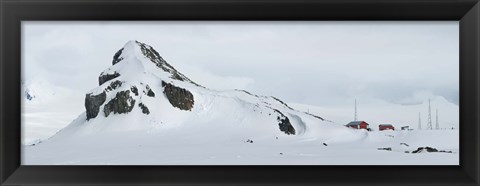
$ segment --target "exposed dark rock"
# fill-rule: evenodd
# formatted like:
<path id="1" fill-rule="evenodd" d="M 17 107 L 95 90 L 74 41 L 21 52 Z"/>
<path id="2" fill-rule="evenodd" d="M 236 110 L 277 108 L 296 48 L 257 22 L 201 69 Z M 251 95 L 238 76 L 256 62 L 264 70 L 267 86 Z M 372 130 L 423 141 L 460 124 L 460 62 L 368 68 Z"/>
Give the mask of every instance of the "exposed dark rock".
<path id="1" fill-rule="evenodd" d="M 176 71 L 175 69 L 162 58 L 156 50 L 149 46 L 143 43 L 136 41 L 136 42 L 140 47 L 143 54 L 145 56 L 150 59 L 151 63 L 152 62 L 158 67 L 165 71 L 170 73 L 175 70 Z"/>
<path id="2" fill-rule="evenodd" d="M 420 147 L 416 150 L 412 151 L 412 153 L 418 153 L 424 150 L 426 150 L 428 152 L 438 152 L 438 150 L 434 148 L 428 147 Z"/>
<path id="3" fill-rule="evenodd" d="M 245 90 L 237 89 L 234 90 L 240 91 L 253 96 L 253 94 Z"/>
<path id="4" fill-rule="evenodd" d="M 123 48 L 121 49 L 115 53 L 114 57 L 113 55 L 112 65 L 114 65 L 122 60 L 123 58 L 120 57 L 121 53 L 122 55 Z"/>
<path id="5" fill-rule="evenodd" d="M 280 130 L 288 135 L 295 135 L 295 129 L 290 122 L 288 117 L 286 116 L 278 110 L 276 109 L 272 109 L 280 115 L 277 118 L 277 119 L 279 126 Z"/>
<path id="6" fill-rule="evenodd" d="M 439 152 L 452 153 L 454 152 L 450 151 L 440 150 Z"/>
<path id="7" fill-rule="evenodd" d="M 105 90 L 107 91 L 111 91 L 114 90 L 122 85 L 122 82 L 118 80 L 111 82 L 109 86 L 108 87 L 107 86 Z"/>
<path id="8" fill-rule="evenodd" d="M 304 112 L 304 113 L 314 117 L 323 121 L 324 119 L 321 117 L 310 113 Z"/>
<path id="9" fill-rule="evenodd" d="M 171 78 L 182 81 L 185 81 L 185 78 L 179 75 L 180 74 L 176 71 L 173 71 L 172 74 Z"/>
<path id="10" fill-rule="evenodd" d="M 249 95 L 257 97 L 264 97 L 266 96 L 261 96 L 253 94 L 245 90 L 239 89 L 234 89 L 234 90 L 243 92 Z M 263 103 L 270 104 L 266 102 L 265 102 Z"/>
<path id="11" fill-rule="evenodd" d="M 272 98 L 279 102 L 283 105 L 291 110 L 295 110 L 289 106 L 285 103 L 279 99 L 275 97 L 271 96 Z"/>
<path id="12" fill-rule="evenodd" d="M 142 109 L 142 113 L 146 114 L 147 116 L 150 112 L 147 106 L 142 103 L 139 103 L 139 107 Z"/>
<path id="13" fill-rule="evenodd" d="M 415 150 L 410 153 L 419 153 L 425 150 L 428 152 L 440 152 L 449 153 L 453 153 L 452 151 L 438 150 L 435 148 L 430 147 L 426 146 L 428 147 L 420 147 L 416 150 Z"/>
<path id="14" fill-rule="evenodd" d="M 148 85 L 146 86 L 147 94 L 146 92 L 147 96 L 151 97 L 155 97 L 155 94 Z"/>
<path id="15" fill-rule="evenodd" d="M 392 151 L 392 148 L 390 147 L 386 147 L 388 148 L 378 148 L 378 150 L 381 150 Z"/>
<path id="16" fill-rule="evenodd" d="M 165 61 L 154 48 L 143 43 L 136 41 L 137 43 L 140 47 L 143 54 L 144 55 L 152 62 L 158 67 L 165 71 L 170 73 L 172 78 L 177 80 L 189 82 L 194 84 L 197 86 L 201 86 L 191 80 L 181 73 L 179 72 L 172 66 Z"/>
<path id="17" fill-rule="evenodd" d="M 92 95 L 92 93 L 86 95 L 85 100 L 85 104 L 87 120 L 94 118 L 98 115 L 99 111 L 99 107 L 106 101 L 106 94 L 107 93 L 103 92 L 100 94 L 96 95 Z"/>
<path id="18" fill-rule="evenodd" d="M 164 93 L 167 98 L 172 105 L 173 106 L 178 108 L 182 110 L 190 110 L 193 108 L 194 100 L 193 94 L 188 91 L 188 90 L 178 87 L 175 86 L 169 83 L 162 81 L 162 87 L 164 87 Z"/>
<path id="19" fill-rule="evenodd" d="M 113 73 L 115 74 L 104 74 L 102 73 L 99 77 L 99 85 L 101 85 L 106 82 L 115 78 L 116 78 L 120 76 L 120 74 L 116 72 Z"/>
<path id="20" fill-rule="evenodd" d="M 135 96 L 138 96 L 138 90 L 136 86 L 132 86 L 130 90 L 133 91 L 131 92 L 135 94 Z"/>
<path id="21" fill-rule="evenodd" d="M 130 112 L 133 108 L 135 103 L 135 101 L 130 95 L 130 91 L 128 90 L 124 90 L 126 91 L 121 91 L 117 93 L 115 97 L 106 104 L 105 103 L 104 109 L 104 113 L 106 117 L 111 113 L 118 114 L 126 113 Z"/>
<path id="22" fill-rule="evenodd" d="M 428 147 L 422 147 L 416 148 L 418 149 L 411 152 L 412 153 L 420 153 L 424 151 L 431 152 L 438 152 L 449 153 L 453 153 L 452 151 L 438 150 L 435 148 L 430 147 L 426 146 Z M 407 151 L 405 151 L 405 153 L 410 153 Z"/>
<path id="23" fill-rule="evenodd" d="M 35 98 L 35 96 L 32 96 L 29 91 L 29 89 L 25 90 L 25 95 L 28 100 L 31 100 Z"/>

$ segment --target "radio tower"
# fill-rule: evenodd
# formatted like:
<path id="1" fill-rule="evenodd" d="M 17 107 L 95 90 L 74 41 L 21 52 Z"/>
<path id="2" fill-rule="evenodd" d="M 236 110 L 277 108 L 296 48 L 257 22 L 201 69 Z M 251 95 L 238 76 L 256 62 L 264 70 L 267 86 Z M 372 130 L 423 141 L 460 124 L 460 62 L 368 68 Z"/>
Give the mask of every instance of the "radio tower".
<path id="1" fill-rule="evenodd" d="M 438 114 L 438 109 L 436 109 L 436 130 L 439 130 L 440 126 L 439 128 Z"/>
<path id="2" fill-rule="evenodd" d="M 421 130 L 421 114 L 419 111 L 418 125 L 418 129 Z"/>
<path id="3" fill-rule="evenodd" d="M 354 117 L 354 121 L 357 121 L 357 103 L 355 98 L 355 110 Z"/>
<path id="4" fill-rule="evenodd" d="M 432 126 L 431 115 L 431 111 L 430 100 L 429 98 L 429 103 L 428 114 L 428 118 L 427 129 L 428 129 L 432 130 Z"/>

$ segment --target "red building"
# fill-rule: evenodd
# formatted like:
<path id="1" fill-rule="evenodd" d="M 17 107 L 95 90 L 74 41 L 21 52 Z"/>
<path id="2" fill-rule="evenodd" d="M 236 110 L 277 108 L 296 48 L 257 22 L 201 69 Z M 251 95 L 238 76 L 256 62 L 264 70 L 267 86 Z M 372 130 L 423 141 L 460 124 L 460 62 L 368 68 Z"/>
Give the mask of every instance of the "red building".
<path id="1" fill-rule="evenodd" d="M 381 131 L 386 130 L 395 130 L 393 125 L 389 124 L 380 124 L 379 127 L 380 132 Z"/>
<path id="2" fill-rule="evenodd" d="M 368 128 L 369 124 L 367 122 L 363 121 L 353 121 L 349 123 L 345 126 L 352 128 L 359 129 L 368 129 L 369 127 Z"/>

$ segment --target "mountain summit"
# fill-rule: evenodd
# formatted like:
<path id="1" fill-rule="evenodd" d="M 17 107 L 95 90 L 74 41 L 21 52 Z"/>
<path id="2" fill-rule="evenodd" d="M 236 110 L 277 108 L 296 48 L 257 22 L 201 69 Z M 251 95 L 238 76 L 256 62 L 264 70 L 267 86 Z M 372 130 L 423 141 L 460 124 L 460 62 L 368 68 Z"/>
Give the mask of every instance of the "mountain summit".
<path id="1" fill-rule="evenodd" d="M 113 57 L 112 66 L 101 73 L 99 77 L 99 86 L 86 95 L 85 102 L 87 120 L 97 117 L 101 107 L 103 108 L 103 112 L 106 118 L 110 113 L 119 114 L 128 113 L 135 107 L 140 108 L 144 114 L 150 114 L 149 108 L 142 101 L 144 96 L 150 97 L 154 98 L 157 88 L 151 88 L 150 86 L 156 87 L 160 86 L 165 88 L 164 92 L 174 106 L 184 110 L 190 110 L 193 105 L 193 95 L 187 90 L 175 86 L 168 82 L 179 81 L 184 82 L 199 86 L 177 70 L 163 59 L 155 49 L 143 43 L 136 41 L 128 41 Z"/>
<path id="2" fill-rule="evenodd" d="M 174 120 L 198 117 L 200 113 L 215 114 L 222 113 L 232 108 L 238 109 L 231 113 L 224 113 L 223 117 L 234 114 L 241 118 L 249 118 L 253 121 L 260 119 L 269 120 L 268 122 L 262 121 L 262 125 L 269 123 L 273 126 L 277 126 L 279 130 L 288 135 L 294 135 L 305 130 L 302 117 L 308 117 L 316 120 L 323 121 L 321 117 L 296 111 L 279 99 L 272 97 L 255 95 L 243 90 L 237 90 L 222 92 L 214 91 L 199 85 L 185 76 L 162 58 L 158 52 L 149 45 L 136 41 L 130 41 L 113 56 L 112 66 L 101 73 L 99 77 L 99 86 L 86 94 L 85 100 L 86 116 L 87 121 L 123 114 L 129 114 L 135 110 L 145 115 L 151 115 L 157 122 L 169 124 L 167 117 L 160 116 L 178 113 L 183 116 Z M 237 113 L 244 113 L 243 117 Z M 228 123 L 235 123 L 238 121 L 231 121 Z"/>

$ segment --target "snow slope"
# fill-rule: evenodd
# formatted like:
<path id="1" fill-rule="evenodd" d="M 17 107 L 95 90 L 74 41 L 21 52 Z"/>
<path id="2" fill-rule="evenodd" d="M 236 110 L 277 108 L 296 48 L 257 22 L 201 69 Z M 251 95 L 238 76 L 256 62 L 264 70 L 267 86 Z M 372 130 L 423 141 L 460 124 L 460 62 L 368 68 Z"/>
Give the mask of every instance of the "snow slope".
<path id="1" fill-rule="evenodd" d="M 356 130 L 325 120 L 321 117 L 296 110 L 274 97 L 256 95 L 242 90 L 220 91 L 212 90 L 197 84 L 179 72 L 158 55 L 152 47 L 136 41 L 129 41 L 114 57 L 111 67 L 101 73 L 98 86 L 87 93 L 85 107 L 88 109 L 66 127 L 47 140 L 32 146 L 24 146 L 22 163 L 29 165 L 52 164 L 76 164 L 80 165 L 97 164 L 146 164 L 150 165 L 177 164 L 227 164 L 231 165 L 260 164 L 398 164 L 397 157 L 413 164 L 423 163 L 428 164 L 458 164 L 458 154 L 433 154 L 424 158 L 417 154 L 377 151 L 377 147 L 396 144 L 401 141 L 392 140 L 392 135 L 399 138 L 414 139 L 415 135 L 408 135 L 395 131 L 390 136 L 380 132 L 370 133 L 364 130 Z M 357 153 L 372 157 L 370 161 L 357 161 L 350 156 Z M 443 147 L 458 152 L 458 148 L 453 143 Z M 386 157 L 385 161 L 374 161 L 377 155 Z M 431 156 L 438 157 L 433 161 L 427 161 Z M 426 144 L 437 145 L 436 141 Z M 190 93 L 193 97 L 193 103 L 189 97 Z"/>
<path id="2" fill-rule="evenodd" d="M 84 110 L 82 104 L 72 101 L 82 99 L 83 95 L 71 90 L 55 86 L 47 80 L 39 77 L 32 78 L 22 81 L 22 129 L 22 144 L 32 144 L 46 139 L 54 134 L 61 128 L 66 126 L 80 113 Z M 28 123 L 28 127 L 24 124 Z"/>

